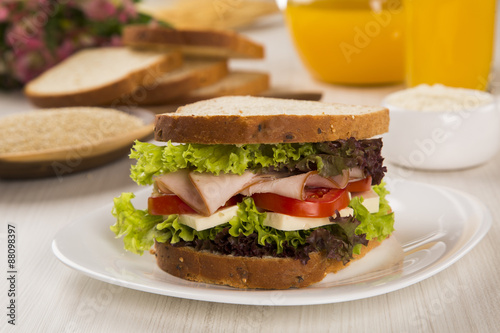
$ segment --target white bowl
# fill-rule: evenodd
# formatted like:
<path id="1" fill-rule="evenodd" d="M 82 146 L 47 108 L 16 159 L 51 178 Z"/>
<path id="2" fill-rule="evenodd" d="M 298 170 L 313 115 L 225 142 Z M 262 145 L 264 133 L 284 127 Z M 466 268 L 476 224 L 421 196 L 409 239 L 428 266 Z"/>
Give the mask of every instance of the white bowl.
<path id="1" fill-rule="evenodd" d="M 390 110 L 390 128 L 388 133 L 383 136 L 384 143 L 383 154 L 387 160 L 395 164 L 413 169 L 434 170 L 450 170 L 467 168 L 479 165 L 488 161 L 497 153 L 500 147 L 500 116 L 494 97 L 491 103 L 472 109 L 457 111 L 448 110 L 436 111 L 419 111 L 400 108 L 388 103 L 391 94 L 383 100 L 383 105 Z"/>

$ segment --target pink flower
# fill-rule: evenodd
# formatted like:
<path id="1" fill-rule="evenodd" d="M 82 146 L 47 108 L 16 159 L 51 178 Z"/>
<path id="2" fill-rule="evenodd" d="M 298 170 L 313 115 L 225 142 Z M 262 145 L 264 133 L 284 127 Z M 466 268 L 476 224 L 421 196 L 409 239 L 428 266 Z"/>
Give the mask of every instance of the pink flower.
<path id="1" fill-rule="evenodd" d="M 45 47 L 44 38 L 43 34 L 44 34 L 43 30 L 35 30 L 31 27 L 25 24 L 24 20 L 22 23 L 15 24 L 8 29 L 5 37 L 7 42 L 9 46 L 11 46 L 15 54 L 24 51 L 37 51 Z"/>
<path id="2" fill-rule="evenodd" d="M 72 41 L 68 39 L 67 39 L 63 41 L 63 42 L 58 48 L 56 51 L 57 58 L 58 62 L 68 57 L 73 53 L 75 52 L 75 47 Z"/>
<path id="3" fill-rule="evenodd" d="M 119 22 L 123 24 L 127 23 L 129 19 L 126 13 L 122 11 L 118 14 L 118 18 Z"/>
<path id="4" fill-rule="evenodd" d="M 123 13 L 129 18 L 136 18 L 138 15 L 138 13 L 134 3 L 130 0 L 123 0 L 122 7 L 123 5 Z"/>
<path id="5" fill-rule="evenodd" d="M 108 18 L 116 15 L 116 8 L 113 4 L 106 0 L 96 0 L 92 1 L 87 1 L 83 6 L 83 10 L 88 18 L 98 21 L 103 21 Z"/>
<path id="6" fill-rule="evenodd" d="M 33 57 L 31 53 L 26 53 L 17 57 L 13 64 L 13 68 L 15 77 L 22 82 L 27 82 L 31 79 L 35 77 L 37 73 L 34 73 L 31 68 L 32 60 L 33 62 Z"/>
<path id="7" fill-rule="evenodd" d="M 134 0 L 67 0 L 63 1 L 45 0 L 0 0 L 0 24 L 6 23 L 6 29 L 2 37 L 6 47 L 4 56 L 8 73 L 18 80 L 25 83 L 80 49 L 85 47 L 100 46 L 122 46 L 120 34 L 112 35 L 107 31 L 100 32 L 101 22 L 109 19 L 114 29 L 136 20 L 139 15 L 135 6 Z M 75 11 L 81 11 L 85 17 L 82 23 L 74 17 Z M 61 16 L 53 16 L 55 9 L 60 10 Z M 47 26 L 48 22 L 58 24 L 54 26 Z M 54 49 L 48 45 L 55 45 Z M 57 32 L 53 28 L 58 27 Z"/>
<path id="8" fill-rule="evenodd" d="M 47 1 L 45 0 L 25 0 L 25 8 L 29 9 L 27 10 L 31 10 L 35 11 L 39 9 L 43 6 L 47 4 Z"/>
<path id="9" fill-rule="evenodd" d="M 26 40 L 25 41 L 24 48 L 29 51 L 36 51 L 36 50 L 44 48 L 44 43 L 42 40 L 34 38 L 30 38 Z"/>
<path id="10" fill-rule="evenodd" d="M 7 42 L 12 48 L 15 54 L 16 53 L 17 53 L 24 49 L 26 42 L 30 37 L 26 32 L 24 28 L 20 25 L 15 25 L 8 29 L 8 30 L 5 37 Z"/>
<path id="11" fill-rule="evenodd" d="M 1 8 L 0 6 L 0 22 L 5 22 L 7 20 L 9 12 L 8 13 L 8 9 L 2 6 Z"/>
<path id="12" fill-rule="evenodd" d="M 102 46 L 120 46 L 124 45 L 122 43 L 121 36 L 117 35 L 113 35 L 110 39 L 106 40 L 99 44 Z"/>

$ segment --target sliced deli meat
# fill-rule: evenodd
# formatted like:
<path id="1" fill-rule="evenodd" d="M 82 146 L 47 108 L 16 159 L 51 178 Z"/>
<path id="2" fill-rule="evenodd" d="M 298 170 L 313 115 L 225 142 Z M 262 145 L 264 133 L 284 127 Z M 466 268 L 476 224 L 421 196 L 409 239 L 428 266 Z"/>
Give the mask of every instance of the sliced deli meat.
<path id="1" fill-rule="evenodd" d="M 203 173 L 191 172 L 189 176 L 194 187 L 203 201 L 206 209 L 205 211 L 210 215 L 222 206 L 232 197 L 240 192 L 242 188 L 246 187 L 249 182 L 250 184 L 256 175 L 249 170 L 241 175 L 233 174 L 221 174 L 217 176 L 210 173 Z"/>
<path id="2" fill-rule="evenodd" d="M 213 214 L 231 198 L 237 194 L 257 177 L 255 174 L 249 171 L 241 175 L 233 174 L 223 174 L 216 176 L 210 173 L 205 173 L 191 172 L 185 169 L 155 177 L 156 185 L 161 192 L 166 193 L 172 193 L 178 196 L 188 205 L 202 215 L 208 216 Z"/>
<path id="3" fill-rule="evenodd" d="M 305 173 L 286 177 L 275 177 L 273 178 L 267 177 L 243 190 L 240 193 L 246 196 L 250 196 L 256 193 L 272 193 L 291 198 L 301 200 L 305 200 L 306 196 L 305 189 L 309 187 L 316 187 L 340 189 L 345 187 L 349 180 L 349 171 L 345 170 L 343 174 L 338 176 L 325 178 L 321 176 L 315 171 Z"/>
<path id="4" fill-rule="evenodd" d="M 307 180 L 309 173 L 304 173 L 306 174 L 302 174 L 281 178 L 273 177 L 275 178 L 263 178 L 258 182 L 246 188 L 241 190 L 240 193 L 246 196 L 250 196 L 256 193 L 274 193 L 282 196 L 294 198 L 298 199 L 303 200 L 303 189 Z"/>
<path id="5" fill-rule="evenodd" d="M 156 177 L 156 185 L 161 192 L 166 193 L 173 193 L 179 197 L 192 208 L 201 214 L 206 215 L 210 215 L 204 201 L 197 190 L 193 185 L 189 176 L 189 170 L 184 169 L 179 171 L 164 174 L 160 176 Z"/>
<path id="6" fill-rule="evenodd" d="M 290 198 L 301 200 L 306 200 L 306 189 L 317 187 L 335 189 L 345 188 L 350 178 L 348 169 L 342 175 L 326 178 L 321 176 L 315 171 L 290 176 L 286 173 L 263 174 L 261 175 L 248 171 L 241 175 L 233 174 L 224 174 L 216 175 L 208 173 L 191 172 L 185 169 L 155 177 L 156 186 L 161 193 L 168 194 L 172 193 L 178 196 L 187 204 L 201 215 L 209 216 L 214 213 L 235 195 L 240 194 L 248 196 L 258 193 L 271 193 Z"/>

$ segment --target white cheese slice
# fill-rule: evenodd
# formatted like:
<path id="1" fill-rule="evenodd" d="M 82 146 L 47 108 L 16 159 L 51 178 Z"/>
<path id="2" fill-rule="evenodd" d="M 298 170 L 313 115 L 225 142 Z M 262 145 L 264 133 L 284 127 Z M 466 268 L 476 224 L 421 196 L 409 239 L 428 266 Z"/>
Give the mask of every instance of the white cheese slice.
<path id="1" fill-rule="evenodd" d="M 197 214 L 183 214 L 179 215 L 179 223 L 186 225 L 198 231 L 205 230 L 227 222 L 236 215 L 238 209 L 237 205 L 222 209 L 216 212 L 210 216 L 205 216 Z"/>
<path id="2" fill-rule="evenodd" d="M 379 197 L 377 193 L 372 189 L 368 190 L 370 191 L 360 192 L 355 192 L 351 193 L 352 197 L 357 197 L 361 196 L 364 200 L 362 204 L 370 213 L 377 213 L 379 210 Z"/>
<path id="3" fill-rule="evenodd" d="M 267 212 L 265 220 L 263 221 L 263 225 L 272 227 L 276 229 L 285 231 L 304 230 L 310 229 L 326 225 L 333 224 L 328 217 L 321 218 L 299 217 L 292 216 L 278 213 L 271 212 Z M 353 214 L 353 209 L 347 207 L 339 211 L 340 216 L 347 216 Z"/>
<path id="4" fill-rule="evenodd" d="M 332 224 L 328 217 L 323 218 L 319 218 L 297 217 L 278 213 L 268 212 L 266 217 L 263 223 L 266 226 L 285 231 L 302 230 L 309 229 L 326 225 Z"/>
<path id="5" fill-rule="evenodd" d="M 272 212 L 268 212 L 264 221 L 263 224 L 283 231 L 305 230 L 331 224 L 333 224 L 328 217 L 322 218 L 314 218 L 298 217 Z M 179 214 L 179 223 L 186 225 L 198 231 L 205 230 L 227 222 L 237 214 L 238 206 L 234 206 L 222 209 L 210 216 L 205 216 L 197 214 Z M 347 207 L 339 211 L 340 216 L 346 216 L 353 215 L 353 210 Z"/>

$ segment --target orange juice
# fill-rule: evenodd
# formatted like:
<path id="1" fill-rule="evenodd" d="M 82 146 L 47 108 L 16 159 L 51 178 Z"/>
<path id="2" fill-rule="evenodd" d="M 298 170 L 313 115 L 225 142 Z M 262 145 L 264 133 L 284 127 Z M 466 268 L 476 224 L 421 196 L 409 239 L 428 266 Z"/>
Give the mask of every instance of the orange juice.
<path id="1" fill-rule="evenodd" d="M 374 84 L 399 82 L 404 80 L 404 14 L 401 0 L 336 0 L 298 1 L 288 1 L 285 12 L 288 26 L 301 58 L 314 77 L 326 82 L 346 84 Z"/>
<path id="2" fill-rule="evenodd" d="M 494 32 L 495 0 L 481 0 L 477 1 L 465 0 L 405 0 L 404 4 L 407 12 L 407 80 L 409 87 L 424 83 L 430 84 L 439 83 L 449 86 L 483 90 L 487 88 L 492 59 Z"/>

